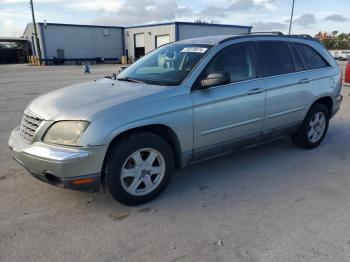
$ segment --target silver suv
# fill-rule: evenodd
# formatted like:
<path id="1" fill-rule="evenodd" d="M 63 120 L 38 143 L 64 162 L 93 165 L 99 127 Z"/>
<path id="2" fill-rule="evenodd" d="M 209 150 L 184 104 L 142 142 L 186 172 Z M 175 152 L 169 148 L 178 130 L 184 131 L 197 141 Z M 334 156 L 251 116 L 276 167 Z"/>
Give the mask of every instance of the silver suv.
<path id="1" fill-rule="evenodd" d="M 162 46 L 144 57 L 116 76 L 60 89 L 41 96 L 29 104 L 25 111 L 21 125 L 13 130 L 9 142 L 12 156 L 35 177 L 52 185 L 78 190 L 95 191 L 106 188 L 117 201 L 129 205 L 141 204 L 156 197 L 168 184 L 174 167 L 181 168 L 205 159 L 283 136 L 290 135 L 296 145 L 309 149 L 317 147 L 325 137 L 329 121 L 339 109 L 342 100 L 341 91 L 341 72 L 335 61 L 322 44 L 308 36 L 287 36 L 272 33 L 229 36 L 216 36 L 186 40 Z"/>

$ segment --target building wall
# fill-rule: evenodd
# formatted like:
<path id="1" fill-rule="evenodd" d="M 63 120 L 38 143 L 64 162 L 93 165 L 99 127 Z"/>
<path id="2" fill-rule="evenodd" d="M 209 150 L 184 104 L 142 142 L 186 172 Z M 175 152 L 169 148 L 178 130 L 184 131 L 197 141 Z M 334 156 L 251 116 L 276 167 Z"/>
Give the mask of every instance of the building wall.
<path id="1" fill-rule="evenodd" d="M 23 34 L 23 35 L 28 41 L 29 45 L 29 49 L 31 50 L 30 54 L 33 55 L 38 56 L 38 47 L 37 47 L 34 35 L 34 27 L 32 23 L 28 24 Z M 36 25 L 38 37 L 39 39 L 39 44 L 41 48 L 40 49 L 42 58 L 45 58 L 45 54 L 44 54 L 42 37 L 41 32 L 40 24 L 37 23 Z"/>
<path id="2" fill-rule="evenodd" d="M 45 25 L 42 24 L 42 30 L 44 37 L 43 41 L 45 47 L 46 59 L 52 59 L 57 56 L 57 49 L 64 49 L 64 59 L 86 59 L 100 57 L 108 59 L 115 58 L 120 59 L 123 53 L 123 28 L 101 27 L 79 26 L 71 25 L 73 26 L 49 24 Z M 109 35 L 104 35 L 107 29 Z"/>
<path id="3" fill-rule="evenodd" d="M 228 26 L 224 25 L 196 24 L 185 24 L 179 23 L 178 26 L 178 35 L 179 39 L 177 40 L 183 40 L 198 37 L 208 36 L 223 35 L 230 35 L 247 33 L 251 32 L 249 27 Z"/>
<path id="4" fill-rule="evenodd" d="M 142 26 L 134 28 L 125 28 L 124 36 L 125 40 L 125 47 L 127 51 L 128 49 L 128 56 L 134 58 L 135 58 L 134 49 L 134 35 L 140 33 L 144 33 L 145 41 L 145 52 L 146 54 L 155 49 L 156 44 L 155 40 L 157 35 L 164 35 L 169 34 L 170 36 L 170 42 L 175 42 L 176 40 L 175 24 L 167 24 L 169 25 L 149 26 Z"/>
<path id="5" fill-rule="evenodd" d="M 250 32 L 250 27 L 246 27 L 223 25 L 198 24 L 190 23 L 174 22 L 170 24 L 162 24 L 150 26 L 145 26 L 133 27 L 125 28 L 125 47 L 128 53 L 129 57 L 135 58 L 134 47 L 134 34 L 144 33 L 145 41 L 145 52 L 146 54 L 150 52 L 155 49 L 156 45 L 156 36 L 161 35 L 170 34 L 170 42 L 174 42 L 180 40 L 198 37 L 218 35 L 230 35 L 246 33 Z"/>
<path id="6" fill-rule="evenodd" d="M 106 60 L 111 59 L 115 62 L 123 55 L 127 55 L 131 58 L 135 58 L 135 51 L 134 34 L 144 33 L 144 53 L 147 54 L 156 48 L 156 36 L 169 35 L 170 42 L 198 37 L 218 35 L 229 35 L 246 33 L 250 32 L 251 28 L 242 26 L 209 24 L 201 24 L 181 22 L 167 23 L 124 28 L 118 27 L 55 24 L 49 23 L 48 24 L 38 23 L 37 28 L 41 49 L 42 58 L 47 61 L 52 60 L 58 56 L 58 49 L 64 50 L 64 58 L 70 60 L 90 60 L 99 57 L 105 58 Z M 37 48 L 34 37 L 34 25 L 29 23 L 23 35 L 29 40 L 31 49 L 34 50 L 34 55 L 37 55 Z M 108 30 L 109 35 L 105 36 L 105 30 Z"/>

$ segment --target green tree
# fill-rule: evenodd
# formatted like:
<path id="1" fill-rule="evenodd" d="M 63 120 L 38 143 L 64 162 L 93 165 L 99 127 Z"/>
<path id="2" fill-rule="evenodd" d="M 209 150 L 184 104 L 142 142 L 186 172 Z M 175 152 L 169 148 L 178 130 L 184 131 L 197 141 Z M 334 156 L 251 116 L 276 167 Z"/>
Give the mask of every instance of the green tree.
<path id="1" fill-rule="evenodd" d="M 323 37 L 323 33 L 321 32 L 314 37 L 320 39 L 326 47 L 327 49 L 336 50 L 345 50 L 349 49 L 350 51 L 350 33 L 340 33 L 339 35 L 339 31 L 333 30 L 330 36 L 329 34 L 328 37 Z"/>

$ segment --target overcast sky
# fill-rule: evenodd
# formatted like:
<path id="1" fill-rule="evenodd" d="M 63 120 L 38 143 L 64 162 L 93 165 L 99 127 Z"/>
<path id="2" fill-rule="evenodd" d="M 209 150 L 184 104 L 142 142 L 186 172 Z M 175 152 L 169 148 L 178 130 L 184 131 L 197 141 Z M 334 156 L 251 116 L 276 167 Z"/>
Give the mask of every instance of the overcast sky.
<path id="1" fill-rule="evenodd" d="M 212 20 L 217 23 L 245 25 L 252 25 L 256 31 L 277 30 L 287 33 L 292 0 L 182 0 L 71 0 L 67 1 L 57 0 L 34 0 L 37 21 L 41 22 L 45 20 L 48 22 L 84 24 L 111 25 L 132 25 L 170 21 L 194 21 L 198 19 Z M 295 21 L 293 28 L 293 33 L 305 33 L 313 35 L 322 30 L 330 32 L 334 30 L 350 33 L 350 0 L 336 0 L 330 1 L 322 0 L 296 0 L 295 7 Z M 0 0 L 0 36 L 21 36 L 27 23 L 31 22 L 29 0 Z"/>

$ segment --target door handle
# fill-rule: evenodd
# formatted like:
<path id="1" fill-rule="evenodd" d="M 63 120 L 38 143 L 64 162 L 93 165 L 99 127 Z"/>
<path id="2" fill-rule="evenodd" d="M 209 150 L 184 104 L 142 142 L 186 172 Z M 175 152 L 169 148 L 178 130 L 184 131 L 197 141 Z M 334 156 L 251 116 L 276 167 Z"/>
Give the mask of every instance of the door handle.
<path id="1" fill-rule="evenodd" d="M 310 79 L 309 78 L 305 78 L 298 81 L 300 82 L 297 83 L 302 84 L 309 83 L 310 81 Z"/>
<path id="2" fill-rule="evenodd" d="M 264 89 L 262 88 L 256 88 L 249 90 L 247 94 L 249 95 L 258 94 L 264 92 Z"/>

